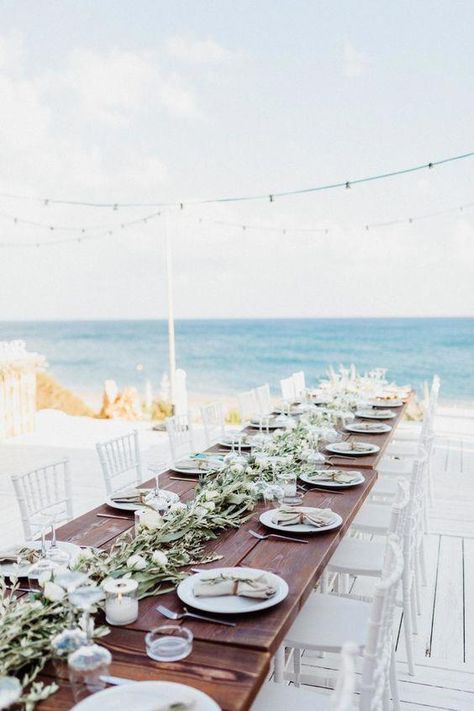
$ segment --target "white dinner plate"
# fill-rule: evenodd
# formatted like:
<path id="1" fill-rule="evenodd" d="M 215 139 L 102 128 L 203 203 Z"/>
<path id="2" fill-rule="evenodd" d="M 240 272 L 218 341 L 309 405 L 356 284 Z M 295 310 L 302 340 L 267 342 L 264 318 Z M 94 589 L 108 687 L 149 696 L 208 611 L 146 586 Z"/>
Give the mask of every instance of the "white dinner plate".
<path id="1" fill-rule="evenodd" d="M 276 419 L 269 419 L 268 422 L 265 419 L 262 423 L 258 420 L 251 420 L 249 424 L 249 428 L 261 430 L 264 432 L 267 430 L 272 430 L 286 428 L 288 425 L 288 419 L 285 414 L 285 421 L 280 421 L 280 422 Z"/>
<path id="2" fill-rule="evenodd" d="M 325 488 L 333 488 L 337 489 L 342 488 L 347 488 L 360 485 L 365 481 L 365 477 L 363 476 L 362 472 L 354 470 L 341 470 L 345 474 L 349 474 L 358 475 L 358 478 L 346 483 L 323 479 L 319 480 L 311 478 L 308 474 L 300 474 L 299 477 L 302 481 L 317 487 L 317 486 L 321 486 Z M 319 471 L 325 471 L 324 469 Z"/>
<path id="3" fill-rule="evenodd" d="M 71 711 L 116 711 L 128 708 L 138 711 L 145 711 L 166 709 L 168 705 L 178 701 L 188 702 L 193 711 L 221 711 L 220 707 L 211 697 L 199 690 L 183 684 L 165 681 L 143 681 L 112 687 L 91 695 L 81 701 L 73 707 Z"/>
<path id="4" fill-rule="evenodd" d="M 391 426 L 383 422 L 375 423 L 353 422 L 345 425 L 345 429 L 350 432 L 368 434 L 381 434 L 389 432 L 393 429 Z"/>
<path id="5" fill-rule="evenodd" d="M 331 453 L 343 456 L 354 456 L 361 457 L 375 454 L 380 451 L 380 447 L 374 444 L 363 442 L 357 442 L 358 445 L 364 445 L 364 451 L 349 449 L 345 449 L 344 445 L 352 443 L 348 442 L 335 442 L 337 443 L 327 444 L 326 449 Z"/>
<path id="6" fill-rule="evenodd" d="M 110 497 L 106 497 L 105 503 L 112 508 L 127 511 L 133 511 L 137 510 L 142 509 L 144 505 L 143 503 L 121 502 L 117 502 L 113 501 Z M 147 489 L 146 491 L 151 491 L 151 489 Z"/>
<path id="7" fill-rule="evenodd" d="M 0 575 L 8 577 L 11 575 L 18 577 L 28 577 L 28 571 L 32 565 L 31 563 L 18 567 L 15 563 L 5 562 L 0 564 Z M 82 549 L 77 545 L 69 542 L 57 541 L 58 548 L 59 548 L 69 554 L 71 563 L 72 561 L 73 563 L 80 553 Z M 24 547 L 39 551 L 41 548 L 41 541 L 33 541 L 25 542 Z M 47 541 L 46 545 L 49 546 L 50 541 Z"/>
<path id="8" fill-rule="evenodd" d="M 377 420 L 392 419 L 396 417 L 396 413 L 392 412 L 388 409 L 379 410 L 375 409 L 360 409 L 355 412 L 355 416 L 364 419 L 373 419 Z"/>
<path id="9" fill-rule="evenodd" d="M 343 520 L 341 516 L 334 512 L 334 518 L 332 522 L 324 526 L 318 527 L 308 524 L 283 525 L 274 523 L 272 520 L 273 513 L 279 509 L 274 509 L 272 510 L 267 510 L 260 515 L 260 522 L 268 528 L 283 532 L 290 534 L 297 533 L 301 533 L 314 534 L 328 531 L 337 528 L 342 524 Z M 297 507 L 302 510 L 310 510 L 315 507 Z"/>
<path id="10" fill-rule="evenodd" d="M 252 445 L 250 442 L 251 438 L 244 434 L 241 437 L 237 436 L 225 436 L 217 443 L 219 446 L 231 449 L 234 448 L 238 449 L 240 445 L 240 449 L 250 449 Z"/>
<path id="11" fill-rule="evenodd" d="M 398 408 L 403 406 L 403 401 L 399 399 L 392 399 L 388 400 L 380 399 L 375 399 L 370 403 L 372 407 L 379 408 L 385 408 L 388 406 L 391 408 Z"/>
<path id="12" fill-rule="evenodd" d="M 223 567 L 201 572 L 187 578 L 180 583 L 177 589 L 178 598 L 186 605 L 202 611 L 221 614 L 244 614 L 269 608 L 278 604 L 288 596 L 288 585 L 283 578 L 270 572 L 253 568 L 237 567 Z M 195 597 L 193 590 L 196 580 L 208 577 L 211 572 L 216 575 L 221 573 L 230 574 L 246 575 L 250 577 L 256 577 L 265 573 L 278 589 L 271 598 L 265 599 L 248 598 L 241 596 Z"/>

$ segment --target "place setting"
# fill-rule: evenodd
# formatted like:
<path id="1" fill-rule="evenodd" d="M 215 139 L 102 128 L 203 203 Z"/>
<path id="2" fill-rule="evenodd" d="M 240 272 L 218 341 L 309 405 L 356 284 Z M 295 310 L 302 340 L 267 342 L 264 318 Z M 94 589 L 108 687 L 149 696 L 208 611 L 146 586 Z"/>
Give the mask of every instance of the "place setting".
<path id="1" fill-rule="evenodd" d="M 317 469 L 304 472 L 299 474 L 299 479 L 305 483 L 317 487 L 321 486 L 325 490 L 332 489 L 343 489 L 358 486 L 364 482 L 365 478 L 362 472 L 353 470 L 331 469 Z"/>
<path id="2" fill-rule="evenodd" d="M 331 443 L 325 445 L 326 450 L 331 453 L 339 456 L 360 457 L 368 456 L 377 454 L 380 450 L 380 446 L 367 442 L 362 442 L 351 440 L 347 440 L 343 441 Z"/>
<path id="3" fill-rule="evenodd" d="M 314 534 L 329 531 L 339 527 L 343 521 L 341 516 L 329 508 L 320 508 L 304 506 L 283 505 L 275 509 L 268 510 L 262 513 L 259 518 L 260 522 L 267 528 L 281 532 L 288 532 L 302 534 Z"/>
<path id="4" fill-rule="evenodd" d="M 369 408 L 364 407 L 356 410 L 354 414 L 355 417 L 363 419 L 383 420 L 396 418 L 397 414 L 389 409 L 385 409 Z"/>
<path id="5" fill-rule="evenodd" d="M 387 424 L 383 422 L 372 422 L 354 421 L 356 422 L 346 423 L 344 426 L 345 431 L 347 432 L 359 434 L 386 434 L 392 430 L 392 426 Z"/>
<path id="6" fill-rule="evenodd" d="M 180 459 L 173 463 L 170 468 L 172 471 L 184 475 L 189 475 L 193 476 L 200 475 L 204 473 L 215 472 L 223 468 L 224 464 L 224 455 L 218 453 L 208 452 L 210 453 L 203 452 L 190 455 Z"/>

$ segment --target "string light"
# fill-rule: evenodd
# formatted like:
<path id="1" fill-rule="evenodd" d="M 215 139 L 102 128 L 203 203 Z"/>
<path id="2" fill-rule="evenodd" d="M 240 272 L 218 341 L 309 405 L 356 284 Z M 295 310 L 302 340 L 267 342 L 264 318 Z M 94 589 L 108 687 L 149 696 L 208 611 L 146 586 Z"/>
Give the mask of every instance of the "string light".
<path id="1" fill-rule="evenodd" d="M 473 157 L 474 151 L 410 167 L 355 179 L 320 185 L 307 188 L 284 191 L 241 196 L 220 197 L 208 199 L 198 199 L 187 201 L 179 201 L 178 204 L 181 210 L 188 205 L 197 205 L 266 200 L 271 196 L 271 201 L 277 197 L 286 197 L 341 188 L 350 188 L 356 185 L 391 178 L 416 172 L 453 162 Z M 116 203 L 106 202 L 102 203 L 87 201 L 64 199 L 40 198 L 4 192 L 0 193 L 0 197 L 38 202 L 42 202 L 45 206 L 50 204 L 61 205 L 72 205 L 97 208 L 110 208 L 116 210 L 127 207 L 174 207 L 176 203 L 161 202 L 141 203 L 132 202 Z"/>
<path id="2" fill-rule="evenodd" d="M 115 228 L 117 226 L 104 224 L 98 225 L 93 225 L 88 227 L 80 226 L 69 226 L 55 225 L 27 219 L 24 219 L 6 212 L 0 212 L 0 218 L 11 221 L 16 225 L 26 225 L 50 231 L 67 232 L 78 232 L 82 233 L 103 231 L 109 227 Z M 138 218 L 121 223 L 121 228 L 123 228 L 143 223 L 147 224 L 148 221 L 161 216 L 161 212 L 157 211 Z"/>
<path id="3" fill-rule="evenodd" d="M 337 232 L 338 228 L 276 226 L 262 225 L 215 220 L 198 217 L 187 216 L 183 218 L 196 221 L 200 224 L 210 224 L 235 228 L 245 231 L 260 231 L 273 232 L 285 235 L 292 233 L 324 234 L 326 236 L 333 232 Z M 380 228 L 384 228 L 404 224 L 413 224 L 414 222 L 449 214 L 474 208 L 474 203 L 467 203 L 463 205 L 423 214 L 381 222 L 365 223 L 360 227 L 367 232 Z M 19 248 L 35 246 L 48 246 L 75 242 L 79 243 L 86 240 L 94 240 L 115 235 L 115 230 L 108 230 L 97 234 L 88 234 L 81 238 L 74 237 L 51 240 L 41 243 L 35 242 L 0 242 L 0 248 L 5 247 Z M 141 222 L 143 220 L 136 220 L 129 223 L 124 223 L 120 227 Z M 86 229 L 82 228 L 80 233 L 84 234 Z M 157 217 L 162 213 L 156 213 Z"/>

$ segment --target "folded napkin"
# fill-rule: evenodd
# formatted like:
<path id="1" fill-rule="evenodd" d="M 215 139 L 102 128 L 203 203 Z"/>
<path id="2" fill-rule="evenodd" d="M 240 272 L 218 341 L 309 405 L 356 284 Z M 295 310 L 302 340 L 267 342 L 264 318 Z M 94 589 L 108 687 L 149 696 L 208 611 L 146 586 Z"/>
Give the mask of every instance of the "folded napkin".
<path id="1" fill-rule="evenodd" d="M 335 516 L 334 512 L 330 509 L 291 507 L 281 507 L 273 512 L 272 522 L 278 525 L 289 526 L 300 524 L 305 524 L 314 526 L 318 528 L 329 524 L 334 520 Z"/>
<path id="2" fill-rule="evenodd" d="M 318 470 L 316 471 L 307 473 L 306 477 L 312 481 L 333 481 L 339 483 L 350 483 L 359 479 L 359 472 L 348 472 L 341 470 Z"/>
<path id="3" fill-rule="evenodd" d="M 367 443 L 352 441 L 354 442 L 338 442 L 335 446 L 339 452 L 364 452 L 369 451 L 373 448 Z"/>
<path id="4" fill-rule="evenodd" d="M 140 504 L 144 503 L 146 498 L 150 493 L 150 489 L 144 489 L 135 488 L 122 491 L 114 492 L 110 497 L 111 500 L 117 503 L 133 503 Z"/>
<path id="5" fill-rule="evenodd" d="M 234 595 L 259 599 L 267 599 L 271 597 L 275 594 L 277 589 L 275 585 L 267 575 L 264 573 L 255 577 L 244 577 L 244 575 L 232 574 L 221 574 L 196 580 L 193 591 L 196 597 L 210 597 Z"/>
<path id="6" fill-rule="evenodd" d="M 29 548 L 27 544 L 23 543 L 21 544 L 15 544 L 4 549 L 0 550 L 0 563 L 17 563 L 19 555 L 23 561 L 32 563 L 39 558 L 39 551 L 33 548 Z"/>
<path id="7" fill-rule="evenodd" d="M 380 424 L 367 422 L 359 422 L 361 423 L 357 423 L 357 426 L 358 430 L 365 430 L 370 432 L 372 431 L 377 432 L 380 430 L 381 426 Z"/>
<path id="8" fill-rule="evenodd" d="M 4 549 L 0 550 L 0 563 L 9 563 L 11 562 L 16 563 L 20 552 L 23 546 L 18 545 L 14 545 Z"/>

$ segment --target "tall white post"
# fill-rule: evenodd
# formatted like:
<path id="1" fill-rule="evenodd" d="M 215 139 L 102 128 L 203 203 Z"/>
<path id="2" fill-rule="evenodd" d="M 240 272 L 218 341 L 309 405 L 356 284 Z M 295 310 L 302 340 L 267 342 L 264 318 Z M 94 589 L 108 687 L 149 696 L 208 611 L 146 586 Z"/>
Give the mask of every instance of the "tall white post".
<path id="1" fill-rule="evenodd" d="M 173 279 L 172 270 L 172 256 L 171 245 L 168 232 L 168 217 L 165 211 L 164 218 L 165 252 L 166 266 L 167 290 L 168 331 L 168 355 L 169 369 L 170 391 L 171 402 L 174 409 L 176 398 L 176 379 L 175 375 L 176 371 L 175 336 L 174 321 L 173 298 L 173 288 L 172 283 Z"/>

